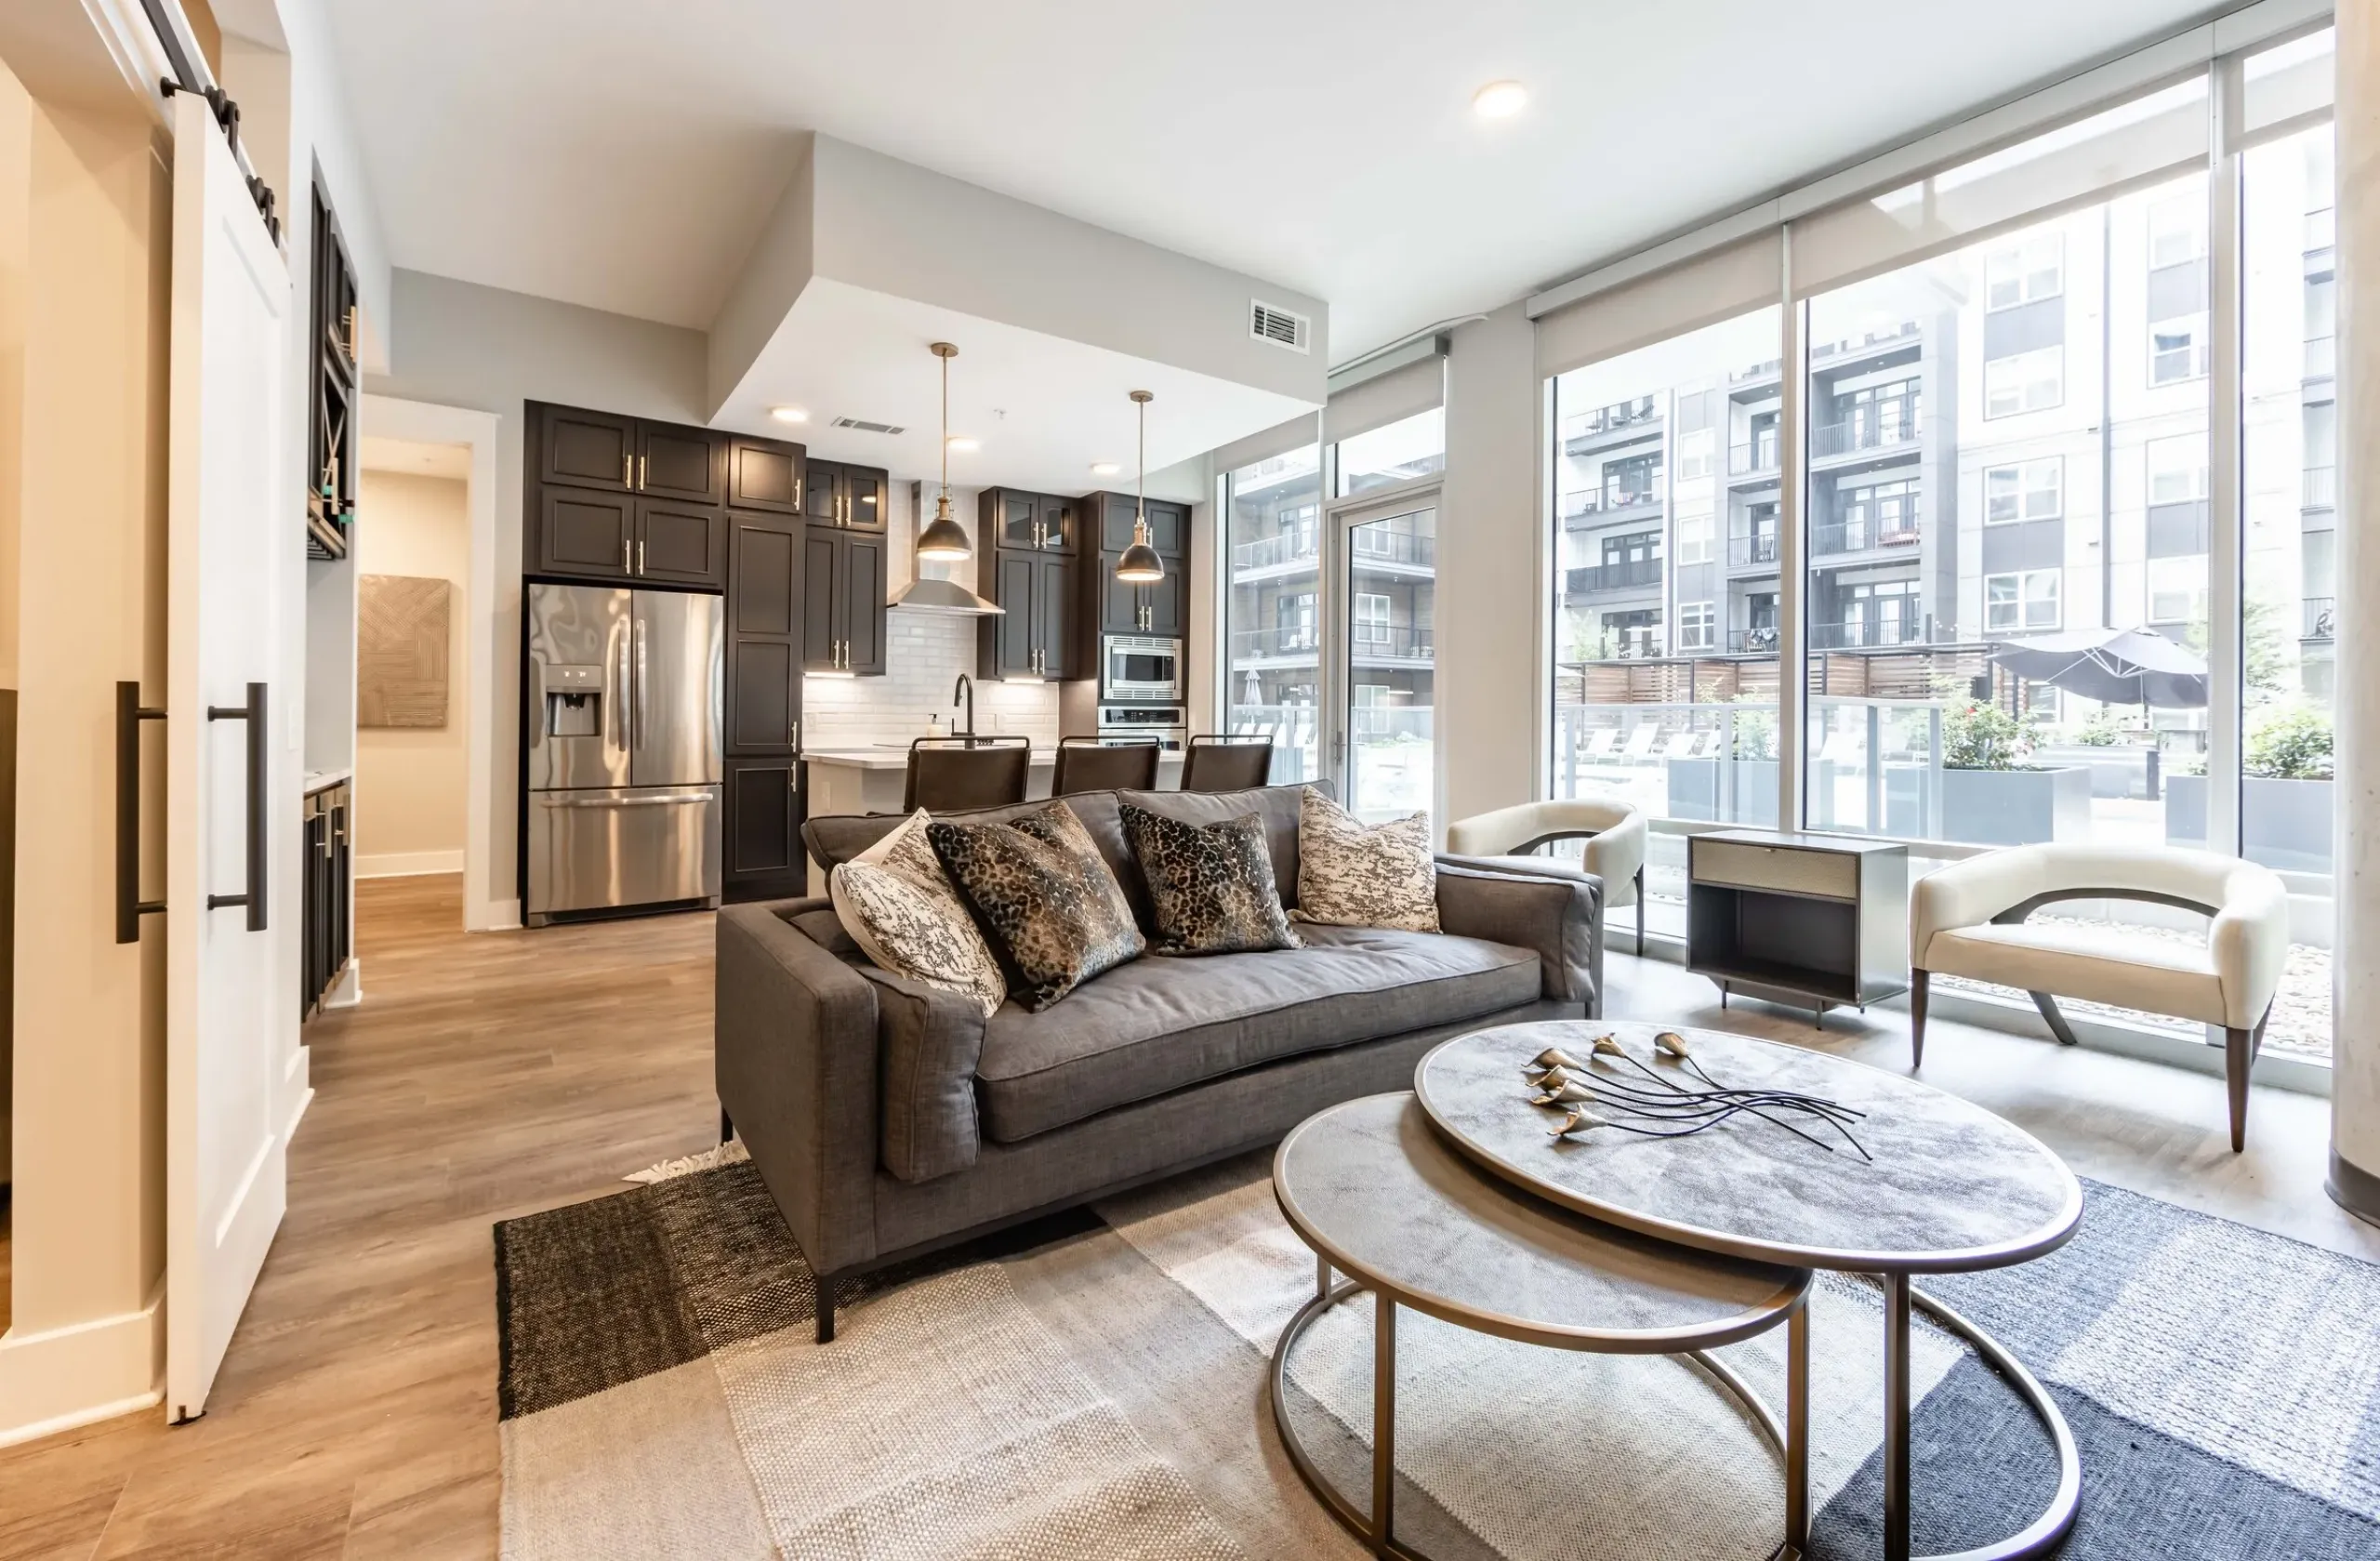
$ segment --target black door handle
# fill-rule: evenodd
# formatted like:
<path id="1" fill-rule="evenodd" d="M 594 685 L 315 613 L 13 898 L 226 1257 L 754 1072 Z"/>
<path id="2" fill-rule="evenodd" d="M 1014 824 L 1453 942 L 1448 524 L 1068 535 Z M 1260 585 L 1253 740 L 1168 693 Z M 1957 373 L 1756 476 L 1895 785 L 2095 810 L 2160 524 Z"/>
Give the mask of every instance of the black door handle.
<path id="1" fill-rule="evenodd" d="M 245 906 L 247 931 L 267 930 L 267 832 L 266 803 L 269 724 L 266 707 L 268 684 L 252 681 L 246 685 L 247 698 L 244 707 L 207 707 L 208 721 L 233 720 L 246 722 L 246 772 L 245 890 L 238 895 L 208 894 L 206 909 Z"/>
<path id="2" fill-rule="evenodd" d="M 139 706 L 139 683 L 120 680 L 116 684 L 115 713 L 116 763 L 115 859 L 115 941 L 120 944 L 138 943 L 140 935 L 139 916 L 164 912 L 164 901 L 141 901 L 139 897 L 139 872 L 140 783 L 139 722 L 165 719 L 165 710 Z"/>

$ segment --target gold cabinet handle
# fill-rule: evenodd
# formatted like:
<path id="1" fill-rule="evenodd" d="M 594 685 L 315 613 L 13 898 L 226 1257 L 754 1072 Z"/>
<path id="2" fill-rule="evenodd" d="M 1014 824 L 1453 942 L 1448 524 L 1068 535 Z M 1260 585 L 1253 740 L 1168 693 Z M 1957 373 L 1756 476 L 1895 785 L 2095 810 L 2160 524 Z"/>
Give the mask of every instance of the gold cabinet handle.
<path id="1" fill-rule="evenodd" d="M 622 546 L 622 573 L 627 574 L 633 574 L 633 543 L 628 538 L 624 536 Z"/>
<path id="2" fill-rule="evenodd" d="M 641 455 L 638 458 L 638 476 L 637 486 L 640 491 L 643 491 L 649 484 L 649 455 Z"/>
<path id="3" fill-rule="evenodd" d="M 623 486 L 632 491 L 634 487 L 633 466 L 633 456 L 630 453 L 623 451 Z"/>
<path id="4" fill-rule="evenodd" d="M 636 541 L 636 574 L 642 576 L 645 573 L 645 540 L 641 538 Z"/>

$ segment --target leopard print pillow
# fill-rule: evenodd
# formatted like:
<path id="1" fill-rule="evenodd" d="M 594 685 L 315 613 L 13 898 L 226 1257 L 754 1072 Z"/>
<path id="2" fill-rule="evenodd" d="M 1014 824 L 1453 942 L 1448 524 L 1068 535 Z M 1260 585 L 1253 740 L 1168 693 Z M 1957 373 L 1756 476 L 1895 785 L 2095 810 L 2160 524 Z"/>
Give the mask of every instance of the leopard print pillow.
<path id="1" fill-rule="evenodd" d="M 1368 827 L 1318 790 L 1309 787 L 1301 795 L 1297 919 L 1316 923 L 1428 932 L 1439 932 L 1429 814 L 1421 813 Z"/>
<path id="2" fill-rule="evenodd" d="M 1280 904 L 1263 819 L 1251 813 L 1202 827 L 1123 803 L 1120 809 L 1123 828 L 1149 892 L 1157 932 L 1156 953 L 1188 955 L 1293 948 L 1301 946 Z"/>
<path id="3" fill-rule="evenodd" d="M 921 810 L 856 858 L 833 870 L 828 886 L 838 919 L 869 960 L 882 970 L 969 998 L 987 1017 L 1004 1002 L 1008 990 L 998 962 L 967 907 L 950 883 L 926 836 L 927 813 Z"/>
<path id="4" fill-rule="evenodd" d="M 927 837 L 950 878 L 967 898 L 1004 959 L 1012 995 L 1031 1012 L 1049 1008 L 1084 982 L 1141 956 L 1145 947 L 1125 894 L 1082 824 L 1062 800 L 1004 824 L 957 824 L 936 821 L 927 825 Z"/>

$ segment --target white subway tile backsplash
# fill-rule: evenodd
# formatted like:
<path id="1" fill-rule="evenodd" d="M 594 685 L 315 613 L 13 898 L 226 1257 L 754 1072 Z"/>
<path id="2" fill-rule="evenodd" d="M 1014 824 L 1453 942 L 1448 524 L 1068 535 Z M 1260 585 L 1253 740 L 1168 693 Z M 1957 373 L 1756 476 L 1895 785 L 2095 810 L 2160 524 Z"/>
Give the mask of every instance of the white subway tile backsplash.
<path id="1" fill-rule="evenodd" d="M 940 715 L 946 732 L 961 718 L 950 701 L 958 675 L 973 673 L 977 665 L 978 620 L 974 618 L 894 610 L 887 615 L 887 673 L 880 677 L 844 679 L 810 677 L 804 682 L 804 747 L 813 749 L 861 747 L 880 741 L 905 741 L 926 733 L 931 716 Z M 1013 684 L 980 680 L 974 689 L 977 731 L 1023 734 L 1038 743 L 1055 743 L 1061 732 L 1058 684 Z"/>

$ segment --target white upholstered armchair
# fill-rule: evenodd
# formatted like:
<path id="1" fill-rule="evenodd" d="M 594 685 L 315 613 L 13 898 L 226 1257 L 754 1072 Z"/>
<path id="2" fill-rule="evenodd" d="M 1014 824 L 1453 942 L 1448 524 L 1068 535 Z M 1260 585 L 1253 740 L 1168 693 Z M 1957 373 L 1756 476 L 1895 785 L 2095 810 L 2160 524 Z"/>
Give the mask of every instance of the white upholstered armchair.
<path id="1" fill-rule="evenodd" d="M 1540 871 L 1555 865 L 1552 857 L 1531 854 L 1543 845 L 1573 839 L 1584 840 L 1582 868 L 1603 880 L 1606 908 L 1636 906 L 1636 952 L 1642 954 L 1645 922 L 1643 875 L 1648 829 L 1643 811 L 1615 796 L 1590 796 L 1577 799 L 1527 802 L 1448 824 L 1446 847 L 1452 853 L 1484 859 L 1516 871 Z"/>
<path id="2" fill-rule="evenodd" d="M 2027 989 L 2060 1043 L 2074 1045 L 2074 1037 L 2054 1000 L 2057 995 L 2194 1020 L 2225 1029 L 2232 1148 L 2243 1147 L 2249 1078 L 2289 948 L 2287 892 L 2276 873 L 2237 858 L 2185 849 L 2031 845 L 1991 852 L 1940 868 L 1916 882 L 1911 896 L 1912 1066 L 1922 1064 L 1930 973 L 1945 973 Z M 2213 918 L 2202 947 L 2165 938 L 2028 923 L 2034 909 L 2072 900 L 2134 900 L 2196 910 Z"/>

